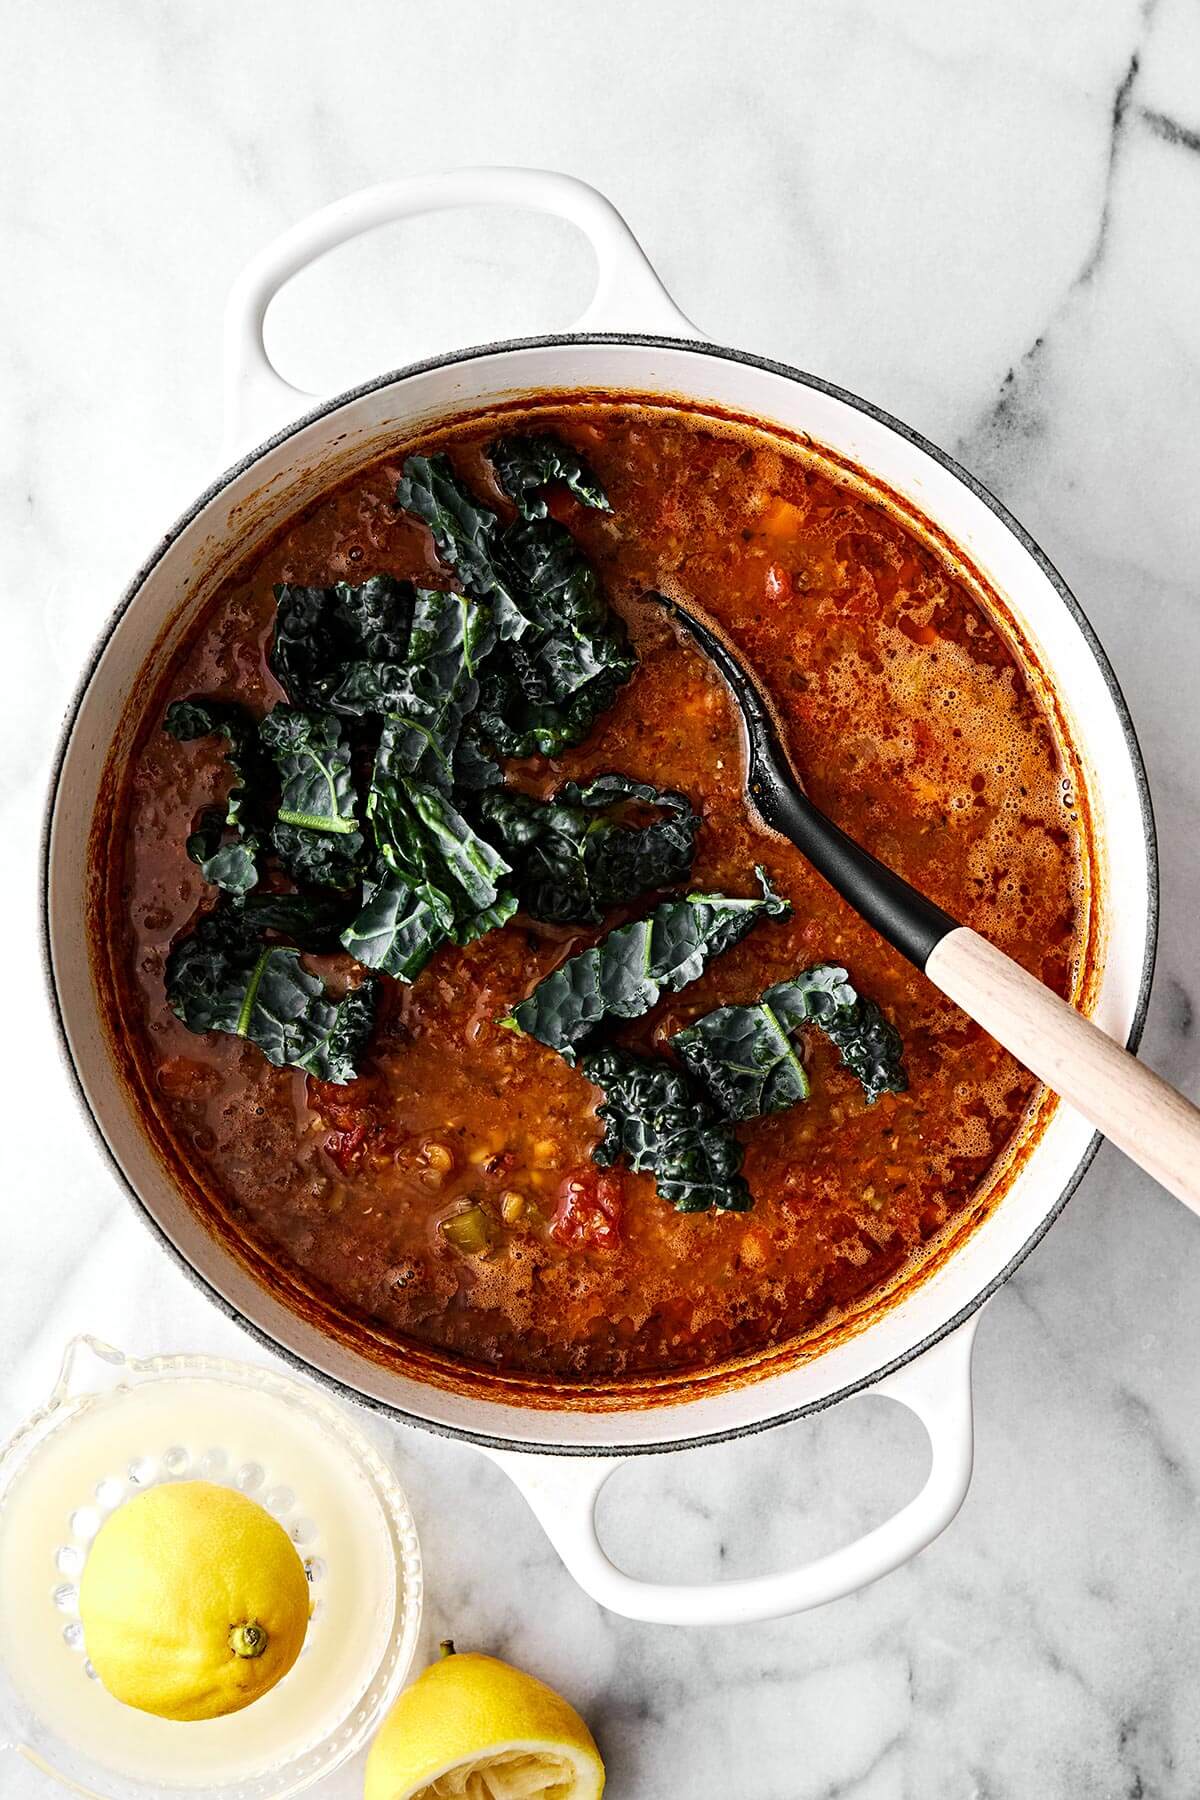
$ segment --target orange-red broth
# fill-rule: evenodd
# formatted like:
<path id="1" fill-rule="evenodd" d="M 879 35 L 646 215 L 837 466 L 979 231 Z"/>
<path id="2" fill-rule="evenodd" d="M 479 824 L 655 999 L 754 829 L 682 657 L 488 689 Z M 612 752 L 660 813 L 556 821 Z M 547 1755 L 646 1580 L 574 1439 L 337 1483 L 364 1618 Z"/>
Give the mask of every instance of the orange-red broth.
<path id="1" fill-rule="evenodd" d="M 693 884 L 746 894 L 757 862 L 795 906 L 791 920 L 766 924 L 624 1036 L 634 1046 L 653 1047 L 702 1010 L 743 999 L 815 960 L 839 960 L 902 1030 L 911 1087 L 871 1105 L 819 1035 L 804 1042 L 813 1091 L 806 1104 L 740 1128 L 754 1207 L 747 1215 L 677 1215 L 643 1175 L 596 1175 L 596 1091 L 549 1050 L 497 1027 L 497 1017 L 591 932 L 518 921 L 465 949 L 444 948 L 411 988 L 388 981 L 364 1075 L 346 1089 L 312 1083 L 229 1036 L 191 1036 L 166 1007 L 162 974 L 169 945 L 208 897 L 183 845 L 196 815 L 229 781 L 217 742 L 178 744 L 158 727 L 166 700 L 200 690 L 266 709 L 282 697 L 266 666 L 277 582 L 355 581 L 380 570 L 445 586 L 425 530 L 393 507 L 400 457 L 379 463 L 312 506 L 231 581 L 199 622 L 147 713 L 125 786 L 116 1019 L 159 1127 L 230 1226 L 345 1314 L 491 1367 L 561 1378 L 607 1378 L 711 1364 L 797 1337 L 881 1288 L 978 1196 L 1016 1138 L 1037 1090 L 1034 1080 L 878 939 L 800 858 L 747 816 L 740 734 L 729 696 L 707 665 L 638 594 L 672 584 L 721 621 L 769 686 L 796 763 L 815 801 L 917 885 L 1065 993 L 1076 979 L 1086 931 L 1086 845 L 1060 740 L 1005 631 L 951 565 L 862 487 L 804 451 L 705 418 L 612 403 L 543 411 L 539 419 L 583 450 L 613 502 L 607 517 L 554 494 L 553 507 L 595 560 L 611 602 L 625 614 L 641 660 L 635 676 L 585 744 L 555 763 L 533 760 L 510 771 L 522 787 L 545 794 L 565 778 L 613 768 L 686 792 L 702 815 Z M 467 1199 L 482 1205 L 494 1232 L 489 1255 L 463 1253 L 438 1228 Z M 459 471 L 500 505 L 482 449 L 490 434 L 456 430 L 447 443 Z M 345 977 L 345 959 L 320 959 L 327 978 Z"/>

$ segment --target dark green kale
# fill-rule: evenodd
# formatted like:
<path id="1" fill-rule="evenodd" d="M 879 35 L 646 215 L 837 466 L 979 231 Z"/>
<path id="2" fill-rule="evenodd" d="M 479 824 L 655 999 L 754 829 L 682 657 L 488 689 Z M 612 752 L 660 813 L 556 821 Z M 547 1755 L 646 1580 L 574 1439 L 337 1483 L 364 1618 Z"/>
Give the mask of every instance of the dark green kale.
<path id="1" fill-rule="evenodd" d="M 838 1050 L 842 1062 L 862 1085 L 868 1103 L 872 1103 L 886 1092 L 901 1093 L 907 1090 L 908 1079 L 903 1060 L 903 1042 L 898 1030 L 883 1014 L 877 1002 L 861 996 L 852 1007 L 818 1023 Z M 784 1014 L 786 1006 L 769 990 L 765 998 Z"/>
<path id="2" fill-rule="evenodd" d="M 241 1037 L 257 1045 L 274 1065 L 296 1067 L 318 1078 L 342 1084 L 354 1079 L 373 1021 L 377 997 L 376 985 L 370 981 L 348 991 L 339 1001 L 329 998 L 320 980 L 302 967 L 299 950 L 266 943 L 259 930 L 236 906 L 223 904 L 173 947 L 167 960 L 166 985 L 169 1004 L 192 1032 L 220 1031 Z"/>
<path id="3" fill-rule="evenodd" d="M 646 917 L 609 933 L 597 945 L 570 958 L 537 984 L 530 995 L 515 1007 L 505 1023 L 538 1039 L 574 1063 L 581 1048 L 606 1019 L 631 1019 L 649 1012 L 664 993 L 677 992 L 701 974 L 708 960 L 736 944 L 763 918 L 789 916 L 791 905 L 773 892 L 760 868 L 761 898 L 737 899 L 720 894 L 696 894 L 660 904 Z"/>
<path id="4" fill-rule="evenodd" d="M 461 946 L 506 923 L 517 910 L 517 896 L 506 890 L 499 890 L 494 901 L 474 911 L 464 911 L 446 891 L 427 881 L 418 884 L 382 864 L 376 879 L 365 886 L 362 907 L 341 935 L 341 945 L 361 963 L 404 982 L 413 982 L 440 944 L 451 941 Z"/>
<path id="5" fill-rule="evenodd" d="M 635 781 L 621 774 L 604 774 L 586 783 L 565 783 L 550 800 L 541 800 L 511 789 L 491 790 L 479 802 L 479 816 L 513 869 L 513 880 L 522 908 L 534 918 L 554 922 L 600 923 L 607 907 L 633 901 L 646 891 L 671 887 L 686 879 L 692 864 L 699 818 L 684 795 Z M 666 815 L 646 823 L 630 821 L 637 811 L 654 809 Z"/>
<path id="6" fill-rule="evenodd" d="M 255 810 L 253 788 L 261 787 L 264 771 L 253 718 L 241 705 L 192 697 L 169 704 L 164 719 L 164 729 L 182 743 L 218 733 L 227 739 L 226 760 L 235 777 L 223 807 L 207 808 L 186 841 L 186 852 L 208 881 L 235 895 L 248 893 L 258 882 L 259 837 L 251 825 L 251 815 Z"/>
<path id="7" fill-rule="evenodd" d="M 378 852 L 388 867 L 405 878 L 417 889 L 427 884 L 445 895 L 444 926 L 450 932 L 457 920 L 495 904 L 509 864 L 476 831 L 440 789 L 391 770 L 384 743 L 380 744 L 367 801 L 367 814 L 374 831 Z"/>
<path id="8" fill-rule="evenodd" d="M 495 634 L 489 609 L 457 593 L 418 589 L 415 594 L 407 651 L 407 694 L 396 684 L 390 692 L 381 692 L 378 710 L 385 715 L 385 731 L 391 739 L 387 755 L 391 771 L 416 776 L 449 792 L 456 777 L 455 765 L 462 726 L 477 705 L 479 694 L 478 669 L 495 645 Z"/>
<path id="9" fill-rule="evenodd" d="M 450 939 L 463 944 L 510 917 L 517 903 L 503 882 L 510 869 L 503 857 L 480 836 L 443 791 L 404 772 L 404 733 L 393 733 L 388 722 L 377 752 L 365 811 L 375 835 L 379 863 L 374 881 L 368 886 L 361 911 L 342 935 L 343 946 L 364 963 L 407 982 L 415 978 L 439 944 Z"/>
<path id="10" fill-rule="evenodd" d="M 503 489 L 525 518 L 544 518 L 547 514 L 546 500 L 541 490 L 551 483 L 563 483 L 582 504 L 601 511 L 612 511 L 606 497 L 577 451 L 551 435 L 500 438 L 490 446 L 487 453 Z"/>
<path id="11" fill-rule="evenodd" d="M 327 589 L 279 588 L 276 631 L 270 660 L 277 676 L 298 704 L 356 719 L 383 715 L 402 744 L 394 750 L 398 766 L 449 789 L 459 731 L 478 701 L 478 668 L 493 647 L 495 636 L 488 607 L 456 593 L 420 588 L 378 575 L 356 589 L 341 583 Z"/>
<path id="12" fill-rule="evenodd" d="M 364 710 L 350 694 L 344 706 L 338 696 L 343 683 L 369 669 L 391 669 L 405 662 L 415 594 L 412 584 L 379 574 L 356 588 L 341 582 L 324 589 L 282 584 L 276 587 L 276 622 L 269 660 L 272 671 L 295 706 L 357 713 Z"/>
<path id="13" fill-rule="evenodd" d="M 521 685 L 527 699 L 562 704 L 603 678 L 619 685 L 629 678 L 636 663 L 622 619 L 607 607 L 596 573 L 567 529 L 550 518 L 517 520 L 504 534 L 503 549 L 519 578 L 530 628 L 510 654 L 523 660 Z"/>
<path id="14" fill-rule="evenodd" d="M 476 707 L 479 691 L 477 669 L 495 642 L 489 609 L 456 593 L 419 589 L 415 591 L 405 664 L 347 665 L 334 697 L 342 710 L 382 716 L 392 740 L 388 753 L 394 770 L 415 774 L 449 791 L 453 781 L 453 763 L 463 721 Z"/>
<path id="15" fill-rule="evenodd" d="M 504 778 L 501 768 L 483 741 L 479 717 L 478 713 L 467 717 L 454 753 L 452 769 L 452 786 L 458 793 L 479 794 L 502 784 Z"/>
<path id="16" fill-rule="evenodd" d="M 767 990 L 755 1005 L 722 1007 L 702 1017 L 672 1038 L 672 1045 L 727 1118 L 741 1120 L 784 1109 L 807 1097 L 809 1084 L 795 1047 L 795 1037 L 804 1024 L 815 1023 L 838 1048 L 843 1062 L 859 1080 L 870 1103 L 886 1092 L 902 1092 L 907 1086 L 901 1037 L 874 1002 L 858 995 L 843 967 L 819 964 Z"/>
<path id="17" fill-rule="evenodd" d="M 234 896 L 247 895 L 260 879 L 257 863 L 260 847 L 258 837 L 243 829 L 236 834 L 229 829 L 225 808 L 206 808 L 185 841 L 186 854 L 199 868 L 204 879 Z"/>
<path id="18" fill-rule="evenodd" d="M 792 1030 L 811 1022 L 820 1026 L 828 1032 L 832 1023 L 856 1005 L 857 995 L 845 968 L 830 964 L 818 964 L 810 967 L 784 982 L 776 984 L 763 994 L 762 1002 L 771 1006 L 788 1029 Z"/>
<path id="19" fill-rule="evenodd" d="M 290 944 L 308 952 L 337 952 L 340 948 L 340 935 L 356 905 L 354 897 L 344 894 L 313 894 L 260 892 L 236 901 L 237 910 L 258 932 L 272 931 L 287 939 Z"/>
<path id="20" fill-rule="evenodd" d="M 518 910 L 519 902 L 517 895 L 508 888 L 501 888 L 494 902 L 475 913 L 457 921 L 452 936 L 455 943 L 460 946 L 468 944 L 509 922 Z"/>
<path id="21" fill-rule="evenodd" d="M 475 502 L 456 477 L 446 457 L 407 459 L 396 502 L 430 526 L 438 554 L 471 595 L 492 605 L 501 642 L 482 673 L 475 741 L 502 757 L 551 755 L 581 740 L 633 671 L 636 662 L 622 621 L 606 605 L 597 577 L 569 532 L 550 518 L 519 519 L 504 531 L 494 513 Z"/>
<path id="22" fill-rule="evenodd" d="M 494 646 L 494 635 L 487 609 L 459 595 L 419 589 L 416 595 L 406 671 L 407 694 L 394 682 L 377 709 L 383 717 L 380 763 L 392 776 L 414 776 L 449 793 L 459 778 L 463 759 L 459 755 L 460 736 L 479 699 L 478 665 Z"/>
<path id="23" fill-rule="evenodd" d="M 445 913 L 444 895 L 436 894 L 436 905 L 428 887 L 415 885 L 403 876 L 382 865 L 376 879 L 367 881 L 360 910 L 341 935 L 342 946 L 363 965 L 411 984 L 449 934 L 442 921 Z"/>
<path id="24" fill-rule="evenodd" d="M 768 1005 L 760 1004 L 717 1008 L 671 1038 L 671 1044 L 691 1072 L 711 1096 L 723 1118 L 738 1121 L 780 1111 L 807 1098 L 810 1088 L 803 1064 L 788 1031 Z"/>
<path id="25" fill-rule="evenodd" d="M 280 706 L 260 722 L 259 739 L 273 758 L 280 778 L 281 798 L 270 840 L 286 870 L 295 879 L 346 889 L 357 879 L 361 870 L 364 840 L 356 814 L 357 800 L 351 775 L 350 747 L 339 720 L 332 714 Z"/>
<path id="26" fill-rule="evenodd" d="M 562 702 L 530 700 L 525 693 L 506 646 L 501 645 L 481 677 L 477 718 L 477 736 L 500 758 L 553 757 L 584 741 L 598 716 L 610 708 L 632 669 L 612 668 Z"/>
<path id="27" fill-rule="evenodd" d="M 726 1210 L 745 1211 L 753 1201 L 741 1172 L 743 1149 L 727 1124 L 682 1070 L 662 1059 L 647 1059 L 611 1045 L 586 1054 L 580 1066 L 587 1079 L 603 1090 L 604 1099 L 597 1110 L 605 1125 L 605 1136 L 593 1153 L 596 1161 L 606 1167 L 622 1156 L 632 1169 L 652 1174 L 660 1196 L 680 1211 Z"/>
<path id="28" fill-rule="evenodd" d="M 396 505 L 428 525 L 440 561 L 455 573 L 470 596 L 491 604 L 501 639 L 520 638 L 530 625 L 502 548 L 500 521 L 494 512 L 476 502 L 455 475 L 446 455 L 408 457 L 396 492 Z"/>

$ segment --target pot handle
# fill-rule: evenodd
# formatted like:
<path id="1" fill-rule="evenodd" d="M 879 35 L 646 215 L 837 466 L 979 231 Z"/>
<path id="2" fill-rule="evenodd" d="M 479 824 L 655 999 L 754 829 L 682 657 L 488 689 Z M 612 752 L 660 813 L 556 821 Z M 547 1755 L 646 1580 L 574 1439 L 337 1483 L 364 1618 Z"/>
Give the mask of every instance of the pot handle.
<path id="1" fill-rule="evenodd" d="M 274 294 L 300 270 L 345 241 L 401 218 L 480 204 L 523 208 L 555 215 L 577 226 L 589 240 L 597 263 L 596 285 L 591 301 L 573 329 L 584 332 L 641 331 L 695 339 L 701 335 L 674 304 L 621 214 L 601 193 L 579 179 L 554 171 L 513 167 L 476 167 L 404 178 L 362 189 L 307 216 L 264 247 L 238 275 L 227 301 L 224 329 L 225 448 L 231 458 L 296 418 L 319 399 L 284 380 L 269 361 L 263 342 L 264 317 Z"/>
<path id="2" fill-rule="evenodd" d="M 896 1514 L 858 1540 L 801 1567 L 769 1575 L 710 1584 L 662 1584 L 630 1577 L 612 1563 L 599 1542 L 594 1515 L 600 1491 L 624 1458 L 552 1456 L 487 1448 L 487 1453 L 517 1484 L 573 1578 L 597 1603 L 624 1617 L 657 1624 L 702 1626 L 751 1622 L 792 1615 L 849 1595 L 902 1565 L 931 1543 L 952 1520 L 966 1497 L 973 1461 L 971 1357 L 979 1313 L 910 1364 L 874 1384 L 870 1391 L 900 1401 L 920 1418 L 931 1442 L 931 1465 L 923 1489 Z"/>

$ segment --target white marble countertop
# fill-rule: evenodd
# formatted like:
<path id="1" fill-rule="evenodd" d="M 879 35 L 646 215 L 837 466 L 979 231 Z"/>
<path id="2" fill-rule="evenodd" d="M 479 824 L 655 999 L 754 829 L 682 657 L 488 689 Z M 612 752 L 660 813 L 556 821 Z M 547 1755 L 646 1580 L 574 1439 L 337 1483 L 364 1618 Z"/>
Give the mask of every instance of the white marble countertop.
<path id="1" fill-rule="evenodd" d="M 1195 1095 L 1200 1087 L 1196 939 L 1200 897 L 1200 14 L 1194 0 L 951 0 L 608 4 L 255 0 L 175 0 L 168 6 L 19 1 L 8 9 L 0 236 L 5 478 L 0 928 L 5 954 L 3 1175 L 5 1299 L 0 1316 L 0 1430 L 7 1431 L 49 1386 L 64 1339 L 85 1328 L 136 1350 L 220 1348 L 259 1355 L 168 1263 L 136 1221 L 90 1142 L 57 1066 L 34 949 L 34 861 L 45 770 L 65 700 L 92 635 L 155 537 L 214 472 L 219 428 L 218 325 L 229 279 L 265 238 L 321 202 L 396 173 L 488 160 L 563 167 L 595 182 L 623 208 L 682 307 L 716 338 L 791 360 L 871 397 L 953 451 L 1013 507 L 1068 578 L 1110 650 L 1143 741 L 1157 808 L 1163 863 L 1163 935 L 1145 1056 Z M 1107 1150 L 1045 1243 L 987 1309 L 976 1353 L 978 1452 L 974 1487 L 956 1524 L 918 1561 L 855 1599 L 793 1621 L 713 1633 L 644 1628 L 599 1612 L 568 1579 L 514 1488 L 470 1449 L 398 1428 L 389 1437 L 419 1520 L 429 1571 L 428 1633 L 502 1653 L 562 1686 L 592 1720 L 608 1758 L 613 1799 L 1074 1800 L 1074 1796 L 1191 1796 L 1200 1791 L 1200 1233 L 1195 1220 Z M 682 1576 L 760 1570 L 848 1535 L 916 1485 L 922 1460 L 916 1425 L 867 1399 L 745 1443 L 631 1466 L 608 1491 L 609 1546 L 633 1566 Z M 565 324 L 588 291 L 588 257 L 568 231 L 526 217 L 469 215 L 386 231 L 301 280 L 281 300 L 272 336 L 288 372 L 328 389 L 433 348 Z M 15 1800 L 59 1792 L 44 1775 L 4 1763 L 0 1792 Z M 359 1792 L 350 1770 L 320 1791 L 323 1800 Z"/>

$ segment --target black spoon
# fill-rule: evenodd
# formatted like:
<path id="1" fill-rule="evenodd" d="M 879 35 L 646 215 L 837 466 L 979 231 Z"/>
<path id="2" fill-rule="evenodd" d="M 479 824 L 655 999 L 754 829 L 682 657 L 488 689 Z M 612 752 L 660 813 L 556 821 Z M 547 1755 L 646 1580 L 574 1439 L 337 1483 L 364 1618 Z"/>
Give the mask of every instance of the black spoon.
<path id="1" fill-rule="evenodd" d="M 761 689 L 725 639 L 687 607 L 663 595 L 650 594 L 704 652 L 723 675 L 740 710 L 748 739 L 748 797 L 766 825 L 792 842 L 845 900 L 880 934 L 1030 1070 L 1194 1211 L 1200 1212 L 1200 1110 L 997 947 L 957 921 L 849 837 L 811 802 L 794 772 Z"/>

